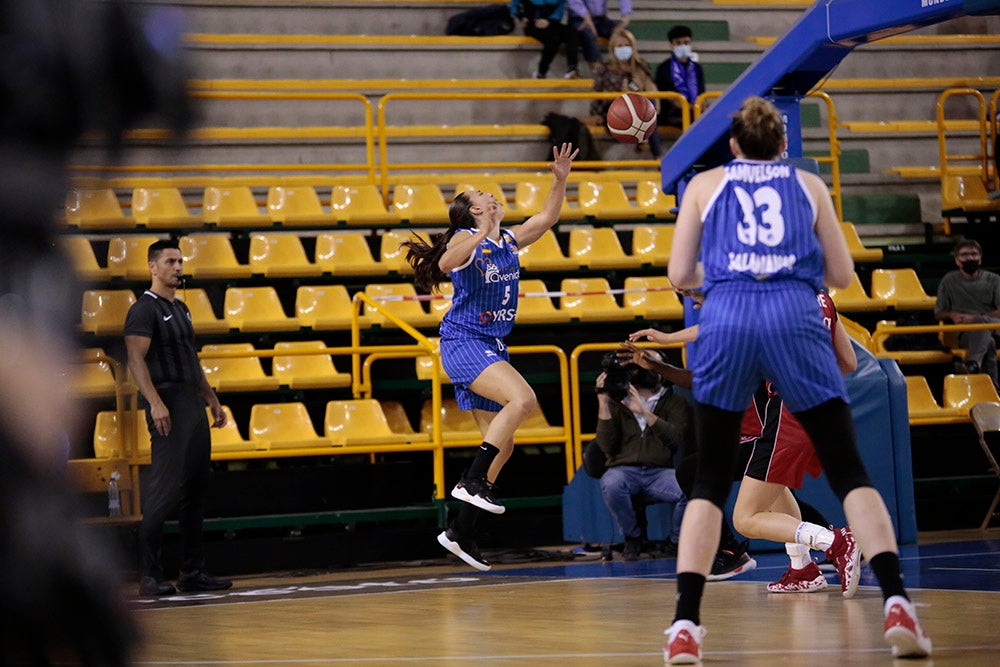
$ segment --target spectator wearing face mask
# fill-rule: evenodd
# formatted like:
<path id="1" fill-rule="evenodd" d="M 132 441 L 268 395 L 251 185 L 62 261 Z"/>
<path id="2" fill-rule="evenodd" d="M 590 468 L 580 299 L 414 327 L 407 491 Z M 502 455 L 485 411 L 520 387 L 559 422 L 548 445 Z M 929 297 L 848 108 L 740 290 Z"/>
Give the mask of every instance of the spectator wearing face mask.
<path id="1" fill-rule="evenodd" d="M 595 64 L 593 90 L 600 92 L 610 92 L 619 91 L 623 93 L 632 92 L 641 93 L 658 91 L 648 63 L 640 57 L 634 35 L 629 30 L 620 30 L 612 35 L 609 41 L 609 59 L 607 64 Z M 607 112 L 613 100 L 609 99 L 599 99 L 593 101 L 590 108 L 591 122 L 605 124 Z M 653 157 L 660 158 L 663 153 L 661 139 L 655 131 L 648 141 Z M 652 100 L 659 111 L 658 100 Z"/>
<path id="2" fill-rule="evenodd" d="M 568 0 L 569 20 L 569 26 L 579 32 L 579 43 L 585 59 L 591 68 L 602 61 L 602 55 L 598 43 L 598 37 L 610 39 L 614 33 L 626 29 L 630 21 L 632 9 L 630 0 L 619 0 L 620 18 L 617 22 L 608 16 L 607 0 Z"/>
<path id="3" fill-rule="evenodd" d="M 657 89 L 663 92 L 679 92 L 693 105 L 699 95 L 705 92 L 704 72 L 692 47 L 692 31 L 687 25 L 674 25 L 667 34 L 672 48 L 672 55 L 657 68 L 655 79 Z M 682 127 L 682 111 L 680 106 L 668 100 L 663 100 L 659 116 L 659 125 Z"/>

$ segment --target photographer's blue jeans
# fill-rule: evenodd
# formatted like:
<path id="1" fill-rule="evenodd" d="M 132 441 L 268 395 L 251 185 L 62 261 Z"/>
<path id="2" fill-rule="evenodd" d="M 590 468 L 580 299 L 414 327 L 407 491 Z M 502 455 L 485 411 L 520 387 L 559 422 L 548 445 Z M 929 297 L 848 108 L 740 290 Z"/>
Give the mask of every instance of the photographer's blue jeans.
<path id="1" fill-rule="evenodd" d="M 656 501 L 674 504 L 670 539 L 676 542 L 679 538 L 682 518 L 687 501 L 677 482 L 675 469 L 671 468 L 640 466 L 618 466 L 609 468 L 600 479 L 600 483 L 604 500 L 624 536 L 628 538 L 639 538 L 640 532 L 631 500 L 633 495 L 643 494 Z"/>

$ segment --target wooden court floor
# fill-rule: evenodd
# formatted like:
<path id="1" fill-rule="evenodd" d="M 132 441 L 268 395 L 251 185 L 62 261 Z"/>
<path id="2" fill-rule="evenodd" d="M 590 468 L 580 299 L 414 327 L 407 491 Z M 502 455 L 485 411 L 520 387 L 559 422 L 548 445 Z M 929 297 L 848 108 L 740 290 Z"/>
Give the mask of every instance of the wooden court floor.
<path id="1" fill-rule="evenodd" d="M 230 592 L 131 602 L 146 636 L 136 665 L 404 665 L 617 666 L 662 665 L 663 630 L 670 624 L 676 592 L 674 558 L 626 563 L 577 562 L 499 566 L 484 574 L 459 565 L 426 565 L 380 570 L 314 573 L 304 576 L 285 574 L 239 578 Z M 788 562 L 782 553 L 756 555 L 758 569 L 739 578 L 707 585 L 702 621 L 709 631 L 704 644 L 706 665 L 874 665 L 894 662 L 882 638 L 882 598 L 869 571 L 865 571 L 858 594 L 852 600 L 843 600 L 833 574 L 828 590 L 811 594 L 776 595 L 768 593 L 763 584 L 778 578 Z M 980 535 L 987 539 L 935 542 L 902 548 L 901 555 L 907 584 L 935 647 L 933 659 L 904 663 L 916 665 L 1000 665 L 1000 534 Z"/>

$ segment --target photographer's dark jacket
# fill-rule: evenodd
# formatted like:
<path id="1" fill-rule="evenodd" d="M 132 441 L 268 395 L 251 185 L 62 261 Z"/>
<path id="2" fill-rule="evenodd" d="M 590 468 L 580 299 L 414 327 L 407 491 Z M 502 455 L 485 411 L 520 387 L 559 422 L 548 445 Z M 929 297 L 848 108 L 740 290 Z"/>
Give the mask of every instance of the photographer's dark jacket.
<path id="1" fill-rule="evenodd" d="M 607 468 L 625 465 L 642 466 L 674 467 L 674 454 L 683 443 L 690 442 L 692 425 L 689 405 L 685 399 L 675 393 L 672 387 L 668 387 L 657 402 L 652 411 L 658 418 L 654 424 L 641 431 L 639 422 L 631 411 L 621 404 L 612 400 L 609 404 L 611 419 L 597 421 L 595 441 L 607 458 Z"/>

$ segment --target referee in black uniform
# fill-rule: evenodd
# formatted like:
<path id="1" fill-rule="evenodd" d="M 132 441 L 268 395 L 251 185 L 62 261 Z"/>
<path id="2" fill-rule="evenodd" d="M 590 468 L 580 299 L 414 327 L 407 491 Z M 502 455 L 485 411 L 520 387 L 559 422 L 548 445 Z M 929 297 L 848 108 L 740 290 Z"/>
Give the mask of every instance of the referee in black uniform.
<path id="1" fill-rule="evenodd" d="M 129 368 L 144 399 L 147 423 L 152 437 L 151 465 L 142 494 L 143 519 L 139 537 L 140 561 L 140 596 L 171 595 L 176 589 L 164 576 L 161 560 L 161 546 L 164 521 L 176 512 L 180 525 L 182 560 L 177 586 L 182 591 L 207 591 L 228 589 L 233 583 L 205 573 L 202 535 L 203 509 L 210 469 L 211 441 L 205 406 L 206 402 L 213 416 L 213 428 L 226 425 L 226 416 L 200 365 L 194 345 L 194 333 L 189 310 L 183 302 L 175 298 L 177 288 L 182 284 L 182 257 L 177 241 L 159 240 L 148 248 L 148 261 L 152 279 L 151 286 L 130 309 L 125 321 L 125 338 Z"/>

